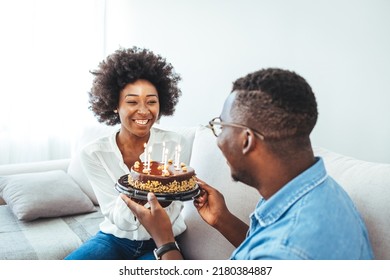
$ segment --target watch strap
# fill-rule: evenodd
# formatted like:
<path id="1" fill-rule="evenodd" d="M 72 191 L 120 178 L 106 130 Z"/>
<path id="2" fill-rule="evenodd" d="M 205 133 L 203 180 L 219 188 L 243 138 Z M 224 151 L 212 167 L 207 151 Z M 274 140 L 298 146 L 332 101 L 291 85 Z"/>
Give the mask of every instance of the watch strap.
<path id="1" fill-rule="evenodd" d="M 163 255 L 168 252 L 174 250 L 178 250 L 180 253 L 180 249 L 176 241 L 174 242 L 167 243 L 163 245 L 158 248 L 154 249 L 154 255 L 157 260 L 160 260 Z"/>

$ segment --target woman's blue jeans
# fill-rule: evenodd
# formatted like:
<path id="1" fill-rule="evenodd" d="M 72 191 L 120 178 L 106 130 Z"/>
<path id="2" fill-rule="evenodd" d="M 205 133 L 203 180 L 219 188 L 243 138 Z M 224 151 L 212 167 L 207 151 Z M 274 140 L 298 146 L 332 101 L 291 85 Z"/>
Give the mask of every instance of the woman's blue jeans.
<path id="1" fill-rule="evenodd" d="M 124 238 L 118 238 L 111 234 L 107 234 L 100 231 L 92 237 L 65 258 L 65 260 L 138 260 L 155 260 L 153 252 L 156 245 L 152 239 L 145 241 L 137 241 Z"/>

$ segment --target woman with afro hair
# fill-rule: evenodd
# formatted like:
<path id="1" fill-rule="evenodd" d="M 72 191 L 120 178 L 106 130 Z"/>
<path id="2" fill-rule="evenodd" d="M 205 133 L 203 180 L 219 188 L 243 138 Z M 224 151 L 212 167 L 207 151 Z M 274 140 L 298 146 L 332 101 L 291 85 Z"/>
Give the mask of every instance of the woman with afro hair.
<path id="1" fill-rule="evenodd" d="M 120 197 L 119 193 L 115 188 L 115 184 L 121 176 L 130 173 L 130 169 L 136 161 L 142 161 L 145 157 L 145 146 L 151 149 L 151 158 L 155 160 L 161 160 L 163 147 L 168 151 L 168 158 L 172 158 L 176 147 L 180 144 L 181 152 L 181 161 L 189 161 L 189 150 L 185 141 L 176 133 L 154 127 L 155 123 L 163 116 L 172 116 L 181 93 L 178 84 L 181 78 L 174 70 L 171 64 L 161 57 L 146 49 L 134 47 L 127 49 L 120 49 L 110 55 L 98 65 L 97 69 L 91 72 L 94 76 L 92 88 L 89 94 L 90 108 L 99 121 L 111 126 L 118 125 L 119 129 L 111 135 L 100 138 L 84 147 L 81 153 L 81 160 L 86 174 L 94 191 L 104 218 L 98 233 L 64 259 L 85 259 L 89 260 L 104 259 L 154 259 L 153 251 L 156 247 L 155 243 L 149 234 L 139 222 Z M 172 233 L 177 236 L 184 232 L 186 228 L 181 212 L 183 205 L 182 201 L 164 202 L 164 208 L 169 216 L 172 223 Z M 144 204 L 146 200 L 138 202 Z"/>

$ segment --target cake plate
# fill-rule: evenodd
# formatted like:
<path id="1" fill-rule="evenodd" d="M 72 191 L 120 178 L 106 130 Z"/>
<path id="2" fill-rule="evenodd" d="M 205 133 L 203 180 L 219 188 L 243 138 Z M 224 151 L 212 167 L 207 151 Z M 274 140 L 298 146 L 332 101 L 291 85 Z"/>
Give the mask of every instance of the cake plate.
<path id="1" fill-rule="evenodd" d="M 147 200 L 147 194 L 150 192 L 137 189 L 131 186 L 128 182 L 128 175 L 123 175 L 125 176 L 120 177 L 115 186 L 115 189 L 119 192 L 124 194 L 132 198 L 135 198 L 141 200 Z M 193 200 L 200 192 L 200 187 L 196 184 L 195 188 L 191 190 L 182 192 L 168 193 L 154 193 L 156 197 L 159 201 L 184 201 Z"/>

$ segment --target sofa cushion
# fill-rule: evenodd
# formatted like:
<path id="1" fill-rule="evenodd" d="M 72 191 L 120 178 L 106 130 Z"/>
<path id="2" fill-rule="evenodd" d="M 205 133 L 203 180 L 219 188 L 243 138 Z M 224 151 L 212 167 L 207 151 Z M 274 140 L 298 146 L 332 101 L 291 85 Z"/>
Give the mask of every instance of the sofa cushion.
<path id="1" fill-rule="evenodd" d="M 55 217 L 97 211 L 89 198 L 84 194 L 76 183 L 62 170 L 9 175 L 0 177 L 0 193 L 5 201 L 9 206 L 18 219 L 22 220 L 29 221 L 42 217 Z"/>
<path id="2" fill-rule="evenodd" d="M 345 189 L 352 199 L 363 218 L 367 226 L 376 259 L 390 259 L 390 192 L 390 164 L 386 164 L 363 161 L 350 157 L 338 154 L 323 148 L 315 147 L 314 151 L 316 155 L 323 157 L 327 169 L 330 175 Z"/>
<path id="3" fill-rule="evenodd" d="M 38 219 L 29 222 L 18 220 L 16 216 L 12 213 L 11 209 L 7 204 L 0 206 L 0 260 L 61 260 L 93 235 L 99 230 L 99 224 L 104 219 L 98 207 L 96 212 L 76 215 L 52 218 Z"/>
<path id="4" fill-rule="evenodd" d="M 199 127 L 195 135 L 190 164 L 195 170 L 198 178 L 219 190 L 225 197 L 226 202 L 229 210 L 249 225 L 249 215 L 254 209 L 256 204 L 260 198 L 259 194 L 256 190 L 241 183 L 235 182 L 231 179 L 230 169 L 223 155 L 216 144 L 216 139 L 212 132 L 207 128 L 203 127 Z M 197 259 L 220 260 L 229 258 L 234 248 L 220 233 L 203 221 L 197 212 L 191 201 L 184 203 L 183 215 L 188 228 L 181 236 L 179 240 L 185 259 Z M 202 244 L 200 247 L 195 244 Z"/>
<path id="5" fill-rule="evenodd" d="M 94 125 L 90 125 L 86 127 L 78 133 L 77 140 L 73 145 L 72 150 L 72 156 L 68 167 L 67 172 L 80 187 L 84 193 L 88 196 L 95 205 L 99 205 L 96 196 L 88 179 L 85 175 L 81 161 L 80 156 L 80 152 L 85 145 L 94 140 L 104 136 L 109 135 L 115 131 L 119 129 L 119 126 L 109 126 L 101 124 L 96 124 Z"/>

